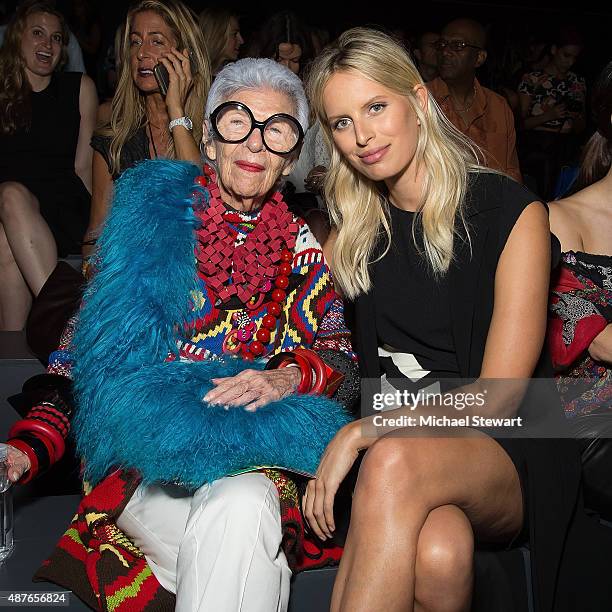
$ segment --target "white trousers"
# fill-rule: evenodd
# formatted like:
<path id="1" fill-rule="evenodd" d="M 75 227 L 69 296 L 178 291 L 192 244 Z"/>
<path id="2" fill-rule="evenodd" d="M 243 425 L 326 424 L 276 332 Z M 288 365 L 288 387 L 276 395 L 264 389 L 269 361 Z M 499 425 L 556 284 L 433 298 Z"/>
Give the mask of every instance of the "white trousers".
<path id="1" fill-rule="evenodd" d="M 176 594 L 176 612 L 285 612 L 288 605 L 291 573 L 281 546 L 282 536 L 278 493 L 274 484 L 261 473 L 249 473 L 221 479 L 196 490 L 193 496 L 178 486 L 139 486 L 117 521 L 117 525 L 143 552 L 154 574 L 164 588 Z"/>

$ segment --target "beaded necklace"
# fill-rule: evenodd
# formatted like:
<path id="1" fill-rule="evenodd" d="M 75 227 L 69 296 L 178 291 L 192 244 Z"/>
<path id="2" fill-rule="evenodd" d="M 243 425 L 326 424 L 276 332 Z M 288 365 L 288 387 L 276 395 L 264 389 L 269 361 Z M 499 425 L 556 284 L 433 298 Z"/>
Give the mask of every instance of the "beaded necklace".
<path id="1" fill-rule="evenodd" d="M 281 305 L 285 300 L 291 272 L 296 236 L 299 228 L 280 193 L 276 192 L 264 203 L 255 225 L 242 244 L 236 246 L 234 237 L 228 227 L 228 217 L 235 219 L 236 213 L 228 210 L 221 198 L 214 171 L 208 166 L 204 166 L 204 175 L 196 176 L 195 183 L 209 191 L 209 204 L 206 208 L 196 207 L 196 212 L 201 222 L 196 253 L 198 272 L 211 292 L 217 299 L 216 306 L 222 306 L 235 296 L 251 311 L 260 308 L 264 302 L 266 294 L 275 286 L 265 315 L 258 330 L 246 311 L 235 312 L 232 318 L 234 329 L 227 334 L 223 346 L 224 352 L 234 354 L 241 352 L 244 358 L 250 359 L 263 353 L 282 311 Z"/>

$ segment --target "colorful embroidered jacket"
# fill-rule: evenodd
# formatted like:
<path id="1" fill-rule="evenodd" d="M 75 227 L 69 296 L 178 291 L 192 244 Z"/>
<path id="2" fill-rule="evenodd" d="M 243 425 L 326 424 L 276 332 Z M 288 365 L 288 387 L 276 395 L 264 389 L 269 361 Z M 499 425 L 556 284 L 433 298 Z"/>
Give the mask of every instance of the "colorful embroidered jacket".
<path id="1" fill-rule="evenodd" d="M 562 262 L 554 278 L 549 309 L 549 317 L 547 338 L 554 366 L 557 372 L 557 385 L 562 398 L 566 414 L 569 418 L 600 410 L 612 409 L 612 369 L 593 360 L 588 353 L 589 346 L 594 339 L 612 320 L 612 257 L 570 251 L 562 255 Z"/>
<path id="2" fill-rule="evenodd" d="M 69 587 L 91 606 L 112 610 L 159 609 L 172 605 L 172 597 L 161 588 L 142 556 L 113 523 L 140 482 L 177 481 L 191 488 L 239 468 L 241 461 L 254 465 L 268 465 L 270 449 L 259 449 L 251 460 L 207 440 L 206 453 L 185 452 L 204 442 L 206 431 L 191 433 L 214 416 L 213 408 L 202 408 L 201 401 L 213 372 L 236 373 L 243 366 L 223 354 L 223 346 L 236 321 L 233 313 L 246 310 L 238 305 L 220 308 L 199 275 L 194 273 L 198 226 L 188 194 L 198 169 L 188 163 L 154 161 L 140 165 L 122 176 L 103 237 L 97 272 L 85 296 L 75 336 L 74 325 L 69 325 L 59 349 L 50 356 L 49 376 L 65 380 L 76 373 L 77 439 L 95 487 L 87 488 L 74 521 L 37 576 Z M 264 357 L 301 346 L 311 348 L 346 377 L 335 396 L 348 406 L 359 394 L 357 370 L 341 305 L 319 246 L 303 220 L 293 219 L 298 228 L 293 253 L 291 284 Z M 324 397 L 292 396 L 274 404 L 274 427 L 279 429 L 283 448 L 272 454 L 272 465 L 291 466 L 292 455 L 303 454 L 307 464 L 320 455 L 332 433 L 347 420 Z M 321 551 L 305 540 L 295 484 L 281 471 L 267 469 L 266 474 L 277 484 L 281 501 L 285 551 L 294 570 L 339 558 L 339 548 Z M 29 413 L 26 422 L 44 418 L 66 437 L 72 416 L 70 406 L 55 391 Z M 258 215 L 228 211 L 225 219 L 239 245 L 258 223 Z M 249 436 L 267 438 L 266 424 L 229 422 L 229 429 Z M 150 439 L 147 464 L 140 467 L 134 450 L 145 437 Z M 312 438 L 295 435 L 298 420 L 311 415 Z M 257 325 L 266 312 L 263 304 L 246 313 Z M 137 470 L 111 470 L 112 465 L 139 466 Z M 241 411 L 229 410 L 224 418 L 240 419 Z M 192 405 L 185 401 L 185 390 L 191 389 Z M 101 444 L 100 431 L 113 431 Z M 202 457 L 221 464 L 213 469 Z M 172 450 L 177 459 L 164 459 Z M 146 419 L 137 417 L 141 408 Z M 265 408 L 259 421 L 265 422 Z M 112 421 L 115 411 L 121 418 Z"/>

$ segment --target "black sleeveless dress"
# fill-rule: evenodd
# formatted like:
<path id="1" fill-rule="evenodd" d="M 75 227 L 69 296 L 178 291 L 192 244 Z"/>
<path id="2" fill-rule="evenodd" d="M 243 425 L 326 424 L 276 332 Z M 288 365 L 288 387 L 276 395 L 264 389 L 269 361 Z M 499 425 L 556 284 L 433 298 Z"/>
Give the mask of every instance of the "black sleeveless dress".
<path id="1" fill-rule="evenodd" d="M 431 385 L 434 378 L 443 387 L 449 378 L 475 379 L 479 377 L 494 304 L 495 275 L 499 259 L 512 229 L 523 210 L 538 197 L 514 181 L 502 175 L 485 172 L 470 174 L 465 213 L 471 240 L 456 239 L 455 258 L 446 276 L 435 281 L 412 239 L 412 213 L 391 209 L 392 244 L 386 255 L 369 266 L 374 288 L 356 300 L 354 343 L 364 381 L 391 379 L 392 387 L 401 384 L 402 377 L 409 391 Z M 571 437 L 558 398 L 548 354 L 544 350 L 518 413 L 537 428 L 523 436 L 506 438 L 503 431 L 489 432 L 506 452 L 516 468 L 522 487 L 525 519 L 522 532 L 509 546 L 522 544 L 531 550 L 531 572 L 535 609 L 551 611 L 612 610 L 612 589 L 604 573 L 612 561 L 612 531 L 584 512 L 580 484 L 580 462 L 576 443 Z M 369 392 L 377 390 L 367 388 L 361 411 L 367 414 Z M 524 582 L 524 575 L 510 577 L 518 585 Z M 524 282 L 530 283 L 529 270 L 524 270 Z M 542 436 L 535 435 L 543 423 Z M 420 237 L 416 227 L 417 245 Z"/>
<path id="2" fill-rule="evenodd" d="M 81 252 L 81 242 L 89 221 L 90 195 L 74 168 L 80 125 L 79 97 L 82 73 L 61 73 L 54 73 L 48 87 L 42 91 L 31 93 L 32 122 L 30 128 L 11 135 L 0 134 L 0 183 L 11 181 L 19 182 L 29 189 L 38 199 L 41 213 L 52 231 L 60 256 Z"/>

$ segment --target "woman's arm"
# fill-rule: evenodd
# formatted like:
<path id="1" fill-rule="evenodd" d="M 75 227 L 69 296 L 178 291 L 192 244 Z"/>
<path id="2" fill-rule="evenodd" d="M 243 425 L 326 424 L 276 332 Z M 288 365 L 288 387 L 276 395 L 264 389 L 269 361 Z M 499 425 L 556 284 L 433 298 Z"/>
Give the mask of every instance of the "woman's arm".
<path id="1" fill-rule="evenodd" d="M 30 379 L 24 384 L 24 388 L 33 404 L 25 418 L 14 423 L 8 432 L 8 450 L 9 480 L 24 483 L 43 473 L 63 457 L 65 449 L 65 442 L 70 432 L 73 411 L 72 386 L 72 341 L 77 315 L 73 315 L 69 320 L 62 334 L 58 348 L 50 356 L 46 374 L 38 375 Z"/>
<path id="2" fill-rule="evenodd" d="M 80 178 L 87 189 L 91 194 L 92 190 L 92 156 L 93 150 L 90 144 L 91 138 L 95 127 L 98 105 L 98 100 L 95 86 L 91 78 L 84 74 L 82 74 L 79 99 L 80 125 L 75 160 L 75 172 Z"/>
<path id="3" fill-rule="evenodd" d="M 528 379 L 532 375 L 541 353 L 546 329 L 551 255 L 549 222 L 546 208 L 539 202 L 531 202 L 520 215 L 512 230 L 500 257 L 495 277 L 494 308 L 485 348 L 480 379 Z M 493 402 L 489 396 L 489 402 L 495 415 L 506 416 L 514 415 L 522 399 L 520 391 L 508 384 L 501 385 Z"/>
<path id="4" fill-rule="evenodd" d="M 112 178 L 110 174 L 105 160 L 99 152 L 94 151 L 92 162 L 92 188 L 93 186 L 89 225 L 83 242 L 95 240 L 107 216 L 112 190 Z M 95 249 L 95 244 L 84 244 L 82 251 L 83 256 L 87 257 L 93 253 Z"/>
<path id="5" fill-rule="evenodd" d="M 185 104 L 192 87 L 192 77 L 189 57 L 187 51 L 180 53 L 174 49 L 160 60 L 168 70 L 169 76 L 169 85 L 166 100 L 167 110 L 170 121 L 185 116 Z M 198 145 L 194 140 L 192 132 L 181 126 L 175 126 L 172 131 L 172 135 L 177 159 L 194 162 L 198 164 L 202 161 Z"/>

